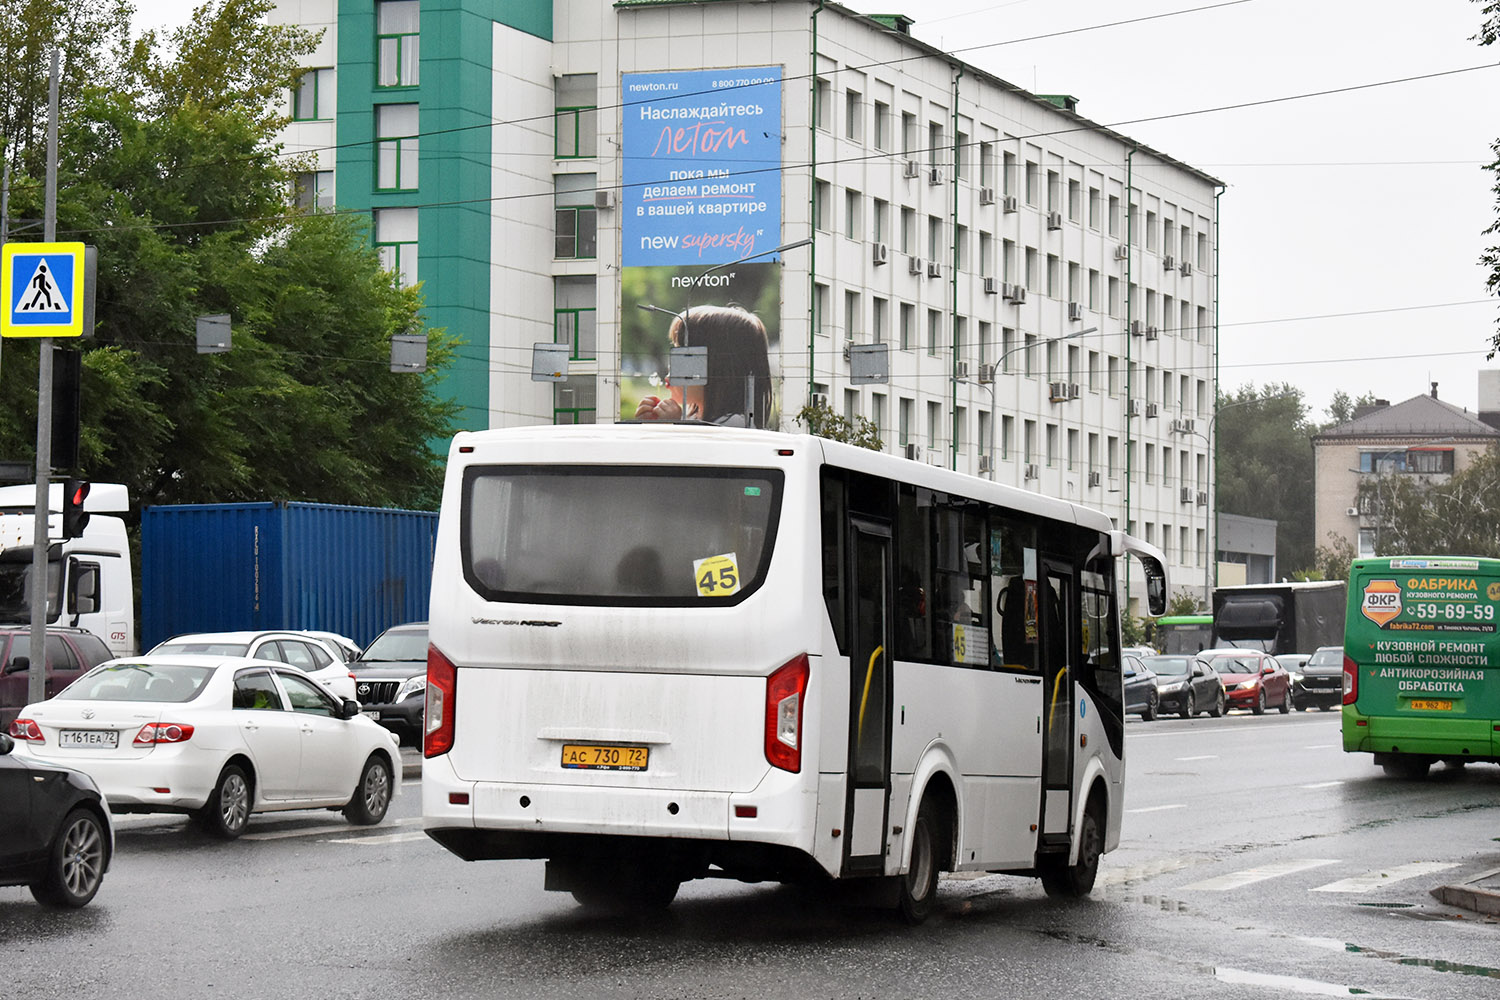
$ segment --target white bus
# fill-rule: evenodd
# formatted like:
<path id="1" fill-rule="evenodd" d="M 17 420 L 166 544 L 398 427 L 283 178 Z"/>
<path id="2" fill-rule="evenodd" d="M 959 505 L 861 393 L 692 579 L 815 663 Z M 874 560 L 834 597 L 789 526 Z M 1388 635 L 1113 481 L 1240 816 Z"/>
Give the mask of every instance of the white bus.
<path id="1" fill-rule="evenodd" d="M 425 832 L 462 859 L 546 859 L 545 888 L 569 891 L 584 905 L 665 907 L 685 880 L 704 877 L 807 882 L 881 877 L 904 918 L 918 922 L 932 908 L 939 871 L 987 871 L 1038 876 L 1050 893 L 1089 893 L 1101 854 L 1118 845 L 1123 798 L 1123 725 L 1116 559 L 1130 551 L 1142 562 L 1152 614 L 1161 614 L 1167 589 L 1161 553 L 1113 529 L 1107 516 L 1069 503 L 827 439 L 707 425 L 618 424 L 461 432 L 452 443 L 434 561 L 422 795 Z"/>

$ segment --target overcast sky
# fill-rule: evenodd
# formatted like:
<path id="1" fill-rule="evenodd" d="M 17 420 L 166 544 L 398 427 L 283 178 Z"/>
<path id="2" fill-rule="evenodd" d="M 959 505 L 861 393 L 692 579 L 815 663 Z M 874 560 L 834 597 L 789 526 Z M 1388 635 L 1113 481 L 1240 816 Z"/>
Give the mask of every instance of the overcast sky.
<path id="1" fill-rule="evenodd" d="M 1227 393 L 1246 383 L 1288 382 L 1303 390 L 1317 420 L 1336 389 L 1401 401 L 1439 384 L 1440 398 L 1476 410 L 1478 369 L 1500 365 L 1484 361 L 1500 310 L 1486 292 L 1478 255 L 1500 237 L 1481 234 L 1496 218 L 1494 175 L 1481 170 L 1500 131 L 1500 45 L 1484 48 L 1469 40 L 1481 21 L 1479 4 L 1464 0 L 1068 0 L 919 0 L 854 0 L 846 5 L 868 13 L 904 13 L 916 20 L 913 34 L 1034 93 L 1071 93 L 1081 113 L 1227 182 L 1221 202 L 1220 384 Z M 140 25 L 180 23 L 194 6 L 187 0 L 138 0 Z M 1364 89 L 1235 109 L 1211 109 L 1353 87 Z M 1448 74 L 1372 88 L 1366 85 L 1434 74 Z"/>

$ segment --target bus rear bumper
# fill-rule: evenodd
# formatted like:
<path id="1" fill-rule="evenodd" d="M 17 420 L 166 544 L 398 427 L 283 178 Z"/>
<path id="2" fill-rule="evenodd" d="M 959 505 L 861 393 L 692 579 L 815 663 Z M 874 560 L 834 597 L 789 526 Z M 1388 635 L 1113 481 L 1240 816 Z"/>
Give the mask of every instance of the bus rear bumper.
<path id="1" fill-rule="evenodd" d="M 1444 759 L 1496 760 L 1496 755 L 1497 720 L 1394 716 L 1365 716 L 1348 706 L 1344 708 L 1343 739 L 1345 752 L 1367 752 L 1379 755 L 1421 755 Z"/>

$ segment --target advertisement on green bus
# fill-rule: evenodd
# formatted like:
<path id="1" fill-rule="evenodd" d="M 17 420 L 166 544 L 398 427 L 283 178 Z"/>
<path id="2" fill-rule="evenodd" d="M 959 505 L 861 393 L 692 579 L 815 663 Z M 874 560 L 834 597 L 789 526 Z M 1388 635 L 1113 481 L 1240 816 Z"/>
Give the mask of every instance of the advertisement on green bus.
<path id="1" fill-rule="evenodd" d="M 1369 752 L 1388 774 L 1421 778 L 1438 760 L 1455 767 L 1474 761 L 1500 762 L 1500 572 L 1500 560 L 1456 557 L 1393 557 L 1357 560 L 1351 565 L 1344 647 L 1343 741 L 1345 752 Z"/>

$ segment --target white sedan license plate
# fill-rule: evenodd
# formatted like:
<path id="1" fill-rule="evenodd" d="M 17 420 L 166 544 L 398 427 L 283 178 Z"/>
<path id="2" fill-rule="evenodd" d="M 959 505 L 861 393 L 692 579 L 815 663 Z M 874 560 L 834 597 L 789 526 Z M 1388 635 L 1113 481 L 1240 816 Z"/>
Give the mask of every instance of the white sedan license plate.
<path id="1" fill-rule="evenodd" d="M 62 730 L 59 735 L 59 745 L 63 747 L 91 747 L 118 748 L 119 732 L 114 730 Z"/>

